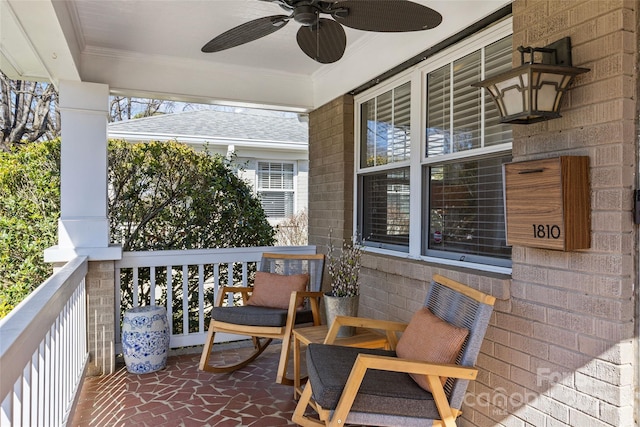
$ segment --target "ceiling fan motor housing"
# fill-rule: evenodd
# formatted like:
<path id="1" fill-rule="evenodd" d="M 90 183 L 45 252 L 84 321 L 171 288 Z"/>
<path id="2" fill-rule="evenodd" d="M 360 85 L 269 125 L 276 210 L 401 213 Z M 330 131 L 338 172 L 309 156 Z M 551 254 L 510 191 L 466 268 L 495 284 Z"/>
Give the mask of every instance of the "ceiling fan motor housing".
<path id="1" fill-rule="evenodd" d="M 315 7 L 307 5 L 303 5 L 299 6 L 296 6 L 293 13 L 293 17 L 295 21 L 304 26 L 312 26 L 316 24 L 318 20 L 319 12 Z"/>

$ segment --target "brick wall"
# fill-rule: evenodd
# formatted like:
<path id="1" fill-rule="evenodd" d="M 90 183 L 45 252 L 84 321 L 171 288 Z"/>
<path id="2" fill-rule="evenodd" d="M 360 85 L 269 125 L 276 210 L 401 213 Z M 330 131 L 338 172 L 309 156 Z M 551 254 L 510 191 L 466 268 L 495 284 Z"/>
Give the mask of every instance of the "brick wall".
<path id="1" fill-rule="evenodd" d="M 115 308 L 115 267 L 113 261 L 94 261 L 89 263 L 89 268 L 86 278 L 88 330 L 88 346 L 90 357 L 88 368 L 88 375 L 94 376 L 113 373 L 115 369 L 115 350 L 114 346 L 115 328 L 114 316 Z"/>
<path id="2" fill-rule="evenodd" d="M 636 24 L 637 2 L 613 1 L 514 1 L 514 46 L 542 46 L 566 36 L 571 36 L 573 65 L 591 68 L 590 72 L 577 77 L 563 105 L 561 119 L 528 126 L 514 126 L 513 157 L 516 161 L 563 155 L 587 155 L 590 159 L 592 248 L 568 253 L 514 246 L 511 297 L 508 304 L 498 306 L 494 324 L 479 363 L 486 370 L 474 389 L 489 400 L 487 407 L 466 410 L 467 425 L 531 425 L 558 426 L 633 425 L 633 378 L 634 300 L 633 285 L 636 279 L 635 227 L 632 222 L 632 201 L 636 166 L 636 74 L 634 70 L 637 61 Z M 501 400 L 495 390 L 500 390 L 506 398 Z M 515 395 L 520 400 L 507 400 Z"/>
<path id="3" fill-rule="evenodd" d="M 527 126 L 514 125 L 513 158 L 517 161 L 565 155 L 586 155 L 590 157 L 592 248 L 568 253 L 514 246 L 512 276 L 491 275 L 471 270 L 457 270 L 413 260 L 367 254 L 363 261 L 360 315 L 386 319 L 407 320 L 424 299 L 427 282 L 434 272 L 452 277 L 499 298 L 478 362 L 479 376 L 471 385 L 459 426 L 634 426 L 634 383 L 638 361 L 634 285 L 637 281 L 636 228 L 632 221 L 632 196 L 636 183 L 637 99 L 638 2 L 626 0 L 516 0 L 513 4 L 514 51 L 518 45 L 542 46 L 569 35 L 572 40 L 573 65 L 592 69 L 577 78 L 563 103 L 561 119 Z M 345 96 L 322 107 L 310 115 L 310 242 L 324 246 L 329 226 L 348 235 L 352 227 L 353 147 L 353 122 L 348 124 L 352 100 Z"/>
<path id="4" fill-rule="evenodd" d="M 359 316 L 408 322 L 415 311 L 422 307 L 426 297 L 427 288 L 433 275 L 440 274 L 460 282 L 505 301 L 509 299 L 511 279 L 508 275 L 485 273 L 479 274 L 475 270 L 460 268 L 452 268 L 437 264 L 382 255 L 365 254 L 363 258 L 362 269 L 360 277 L 361 289 Z M 505 304 L 499 300 L 498 305 Z"/>
<path id="5" fill-rule="evenodd" d="M 317 245 L 319 252 L 326 253 L 328 242 L 328 233 L 331 228 L 333 238 L 340 240 L 353 234 L 353 190 L 354 168 L 354 121 L 353 98 L 348 95 L 338 98 L 310 113 L 309 119 L 309 244 Z M 325 286 L 327 286 L 327 276 L 325 273 Z"/>

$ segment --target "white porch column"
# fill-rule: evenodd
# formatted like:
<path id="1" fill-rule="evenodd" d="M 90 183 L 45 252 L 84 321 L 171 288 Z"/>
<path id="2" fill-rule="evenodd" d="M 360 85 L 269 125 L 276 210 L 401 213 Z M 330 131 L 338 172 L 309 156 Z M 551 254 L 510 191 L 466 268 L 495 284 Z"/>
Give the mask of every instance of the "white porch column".
<path id="1" fill-rule="evenodd" d="M 45 250 L 45 260 L 49 262 L 62 262 L 67 261 L 77 255 L 88 255 L 90 260 L 113 260 L 121 258 L 121 249 L 117 246 L 109 246 L 109 225 L 107 215 L 107 124 L 109 89 L 107 85 L 101 84 L 67 81 L 61 81 L 59 85 L 62 138 L 61 153 L 61 213 L 58 230 L 58 245 Z"/>
<path id="2" fill-rule="evenodd" d="M 61 149 L 61 214 L 58 224 L 58 245 L 45 250 L 45 261 L 60 265 L 79 255 L 89 256 L 89 271 L 86 277 L 88 350 L 90 355 L 90 362 L 87 369 L 88 375 L 112 374 L 115 369 L 115 281 L 114 260 L 121 259 L 122 251 L 120 245 L 110 245 L 108 216 L 107 171 L 107 122 L 109 91 L 108 85 L 70 81 L 61 81 L 59 85 L 62 136 Z"/>

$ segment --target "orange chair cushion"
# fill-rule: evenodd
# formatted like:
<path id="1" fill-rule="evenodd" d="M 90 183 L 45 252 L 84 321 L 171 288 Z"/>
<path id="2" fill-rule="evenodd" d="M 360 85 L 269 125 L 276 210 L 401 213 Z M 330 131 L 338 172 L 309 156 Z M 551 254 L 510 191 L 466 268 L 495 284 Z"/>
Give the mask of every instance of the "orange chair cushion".
<path id="1" fill-rule="evenodd" d="M 282 275 L 278 274 L 258 271 L 256 274 L 252 293 L 247 304 L 250 305 L 275 308 L 284 309 L 288 309 L 291 293 L 295 291 L 305 291 L 309 282 L 309 274 Z M 300 309 L 303 305 L 304 300 L 301 298 L 299 302 Z"/>
<path id="2" fill-rule="evenodd" d="M 452 325 L 433 314 L 428 308 L 424 307 L 415 313 L 399 340 L 396 349 L 397 356 L 401 358 L 417 360 L 434 363 L 455 364 L 459 353 L 469 332 L 469 330 Z M 418 385 L 427 391 L 431 391 L 425 375 L 410 374 Z M 441 381 L 444 386 L 447 379 L 446 377 L 441 377 Z"/>

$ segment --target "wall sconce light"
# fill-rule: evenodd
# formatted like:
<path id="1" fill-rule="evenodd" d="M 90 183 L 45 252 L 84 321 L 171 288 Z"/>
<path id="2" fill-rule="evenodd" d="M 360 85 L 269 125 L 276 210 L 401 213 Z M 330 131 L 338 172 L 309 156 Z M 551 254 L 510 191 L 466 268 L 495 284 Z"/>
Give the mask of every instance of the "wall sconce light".
<path id="1" fill-rule="evenodd" d="M 500 114 L 502 123 L 523 124 L 528 124 L 560 117 L 559 110 L 562 97 L 575 76 L 587 72 L 588 68 L 572 67 L 570 38 L 567 37 L 542 48 L 519 46 L 518 50 L 521 54 L 521 65 L 509 71 L 473 84 L 474 87 L 485 87 L 489 92 L 497 106 Z M 530 55 L 529 62 L 525 63 L 525 53 Z M 534 62 L 536 54 L 541 58 L 541 62 Z"/>

